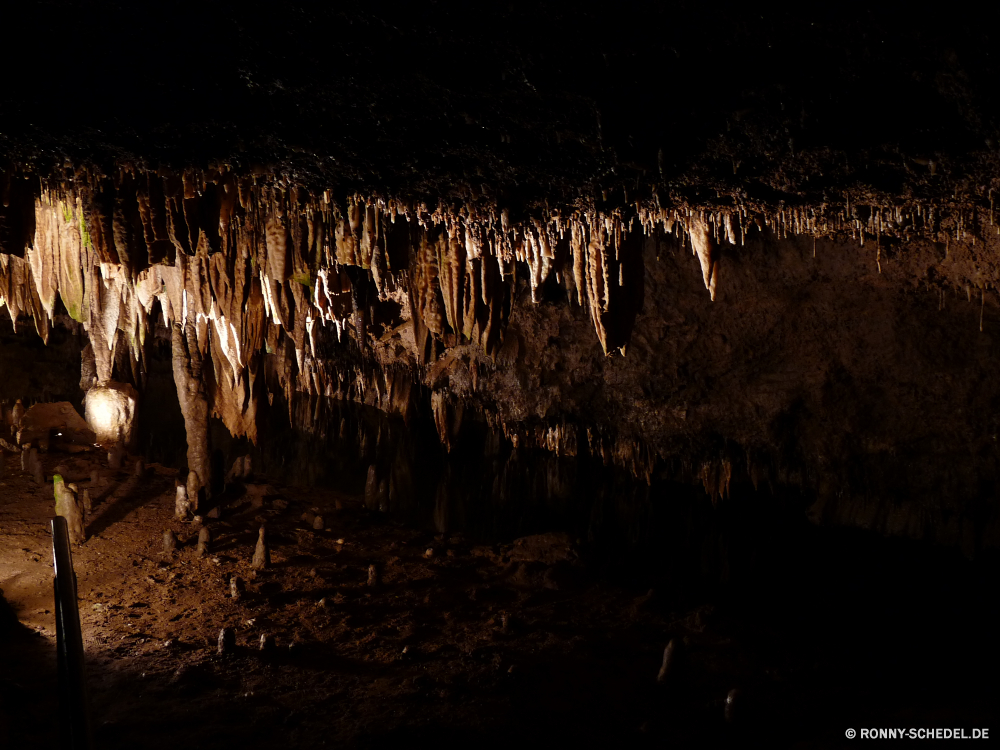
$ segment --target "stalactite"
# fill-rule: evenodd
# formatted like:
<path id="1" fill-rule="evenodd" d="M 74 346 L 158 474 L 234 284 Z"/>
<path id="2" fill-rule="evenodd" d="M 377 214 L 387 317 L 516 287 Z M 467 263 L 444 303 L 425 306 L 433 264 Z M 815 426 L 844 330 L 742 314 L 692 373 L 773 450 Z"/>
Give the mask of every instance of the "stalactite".
<path id="1" fill-rule="evenodd" d="M 551 275 L 563 282 L 575 303 L 585 308 L 605 355 L 625 354 L 635 320 L 642 308 L 645 283 L 644 239 L 671 232 L 689 241 L 710 297 L 717 299 L 721 251 L 745 244 L 755 232 L 772 232 L 775 236 L 852 234 L 859 241 L 874 237 L 880 252 L 885 237 L 950 236 L 975 238 L 979 221 L 939 204 L 867 205 L 864 197 L 847 193 L 839 203 L 811 207 L 767 206 L 749 203 L 742 195 L 721 196 L 715 206 L 667 205 L 660 198 L 604 211 L 587 201 L 561 210 L 539 207 L 518 223 L 506 209 L 481 203 L 459 206 L 417 204 L 394 197 L 352 195 L 344 201 L 268 178 L 239 176 L 227 169 L 152 172 L 123 165 L 106 175 L 81 169 L 46 178 L 14 168 L 0 169 L 0 297 L 15 325 L 28 314 L 44 339 L 62 308 L 82 326 L 90 342 L 98 382 L 110 382 L 119 354 L 127 351 L 138 373 L 154 306 L 173 332 L 175 377 L 193 444 L 190 458 L 198 490 L 208 483 L 207 441 L 197 423 L 212 413 L 234 434 L 256 439 L 257 399 L 280 392 L 291 407 L 296 393 L 354 399 L 410 419 L 421 384 L 432 389 L 438 377 L 450 381 L 464 371 L 474 392 L 482 363 L 499 364 L 506 310 L 519 279 L 525 279 L 536 302 Z M 640 476 L 649 476 L 653 458 L 633 441 L 601 437 L 591 449 Z M 510 437 L 562 455 L 577 450 L 575 433 L 567 424 L 530 434 L 512 426 Z M 333 346 L 359 349 L 400 367 L 375 373 L 338 366 L 328 355 Z M 460 399 L 447 399 L 436 391 L 431 403 L 441 440 L 447 445 L 461 424 Z M 374 312 L 380 304 L 395 305 L 397 318 L 379 329 Z M 470 360 L 471 347 L 486 359 Z"/>

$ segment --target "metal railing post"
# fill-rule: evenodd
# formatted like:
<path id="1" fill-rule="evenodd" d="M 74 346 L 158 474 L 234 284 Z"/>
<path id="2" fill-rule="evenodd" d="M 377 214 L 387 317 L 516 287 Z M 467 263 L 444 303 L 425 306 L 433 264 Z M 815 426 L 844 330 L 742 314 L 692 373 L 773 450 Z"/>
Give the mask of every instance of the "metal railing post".
<path id="1" fill-rule="evenodd" d="M 67 523 L 65 518 L 58 516 L 51 520 L 53 548 L 55 606 L 57 638 L 60 711 L 60 721 L 66 747 L 76 750 L 91 750 L 92 743 L 83 646 L 77 595 L 77 583 L 72 561 L 72 556 Z"/>

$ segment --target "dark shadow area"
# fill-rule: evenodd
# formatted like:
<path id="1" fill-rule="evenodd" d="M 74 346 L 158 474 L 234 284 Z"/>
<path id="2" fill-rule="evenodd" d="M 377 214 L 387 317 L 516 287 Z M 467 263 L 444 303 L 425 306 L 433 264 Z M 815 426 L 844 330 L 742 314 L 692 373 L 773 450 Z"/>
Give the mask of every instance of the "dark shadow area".
<path id="1" fill-rule="evenodd" d="M 58 723 L 52 719 L 56 716 L 58 699 L 55 649 L 40 635 L 22 626 L 18 621 L 16 614 L 0 592 L 0 747 L 56 747 L 58 743 Z"/>

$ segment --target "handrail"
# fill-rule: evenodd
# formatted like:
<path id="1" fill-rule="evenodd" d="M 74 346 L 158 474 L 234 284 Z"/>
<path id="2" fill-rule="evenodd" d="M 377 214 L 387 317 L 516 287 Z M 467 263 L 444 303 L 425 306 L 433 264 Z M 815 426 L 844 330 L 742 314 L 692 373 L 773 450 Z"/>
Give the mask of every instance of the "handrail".
<path id="1" fill-rule="evenodd" d="M 51 519 L 53 549 L 55 608 L 57 636 L 60 718 L 64 746 L 73 750 L 89 750 L 93 746 L 87 693 L 82 633 L 78 605 L 77 582 L 74 570 L 67 522 L 65 518 L 58 516 Z"/>

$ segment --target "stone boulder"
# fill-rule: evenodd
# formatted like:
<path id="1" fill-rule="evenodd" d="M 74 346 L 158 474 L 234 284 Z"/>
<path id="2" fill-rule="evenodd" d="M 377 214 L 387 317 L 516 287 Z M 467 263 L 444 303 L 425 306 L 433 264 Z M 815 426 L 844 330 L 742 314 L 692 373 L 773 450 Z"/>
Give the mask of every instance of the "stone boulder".
<path id="1" fill-rule="evenodd" d="M 137 408 L 137 394 L 132 385 L 114 382 L 110 382 L 90 388 L 84 399 L 86 421 L 96 436 L 96 442 L 105 447 L 120 445 L 126 448 L 133 447 L 135 436 L 135 416 Z"/>
<path id="2" fill-rule="evenodd" d="M 37 403 L 28 409 L 21 420 L 17 438 L 19 445 L 36 444 L 43 444 L 47 447 L 50 440 L 55 439 L 63 443 L 87 446 L 93 445 L 96 441 L 95 433 L 69 402 Z"/>

